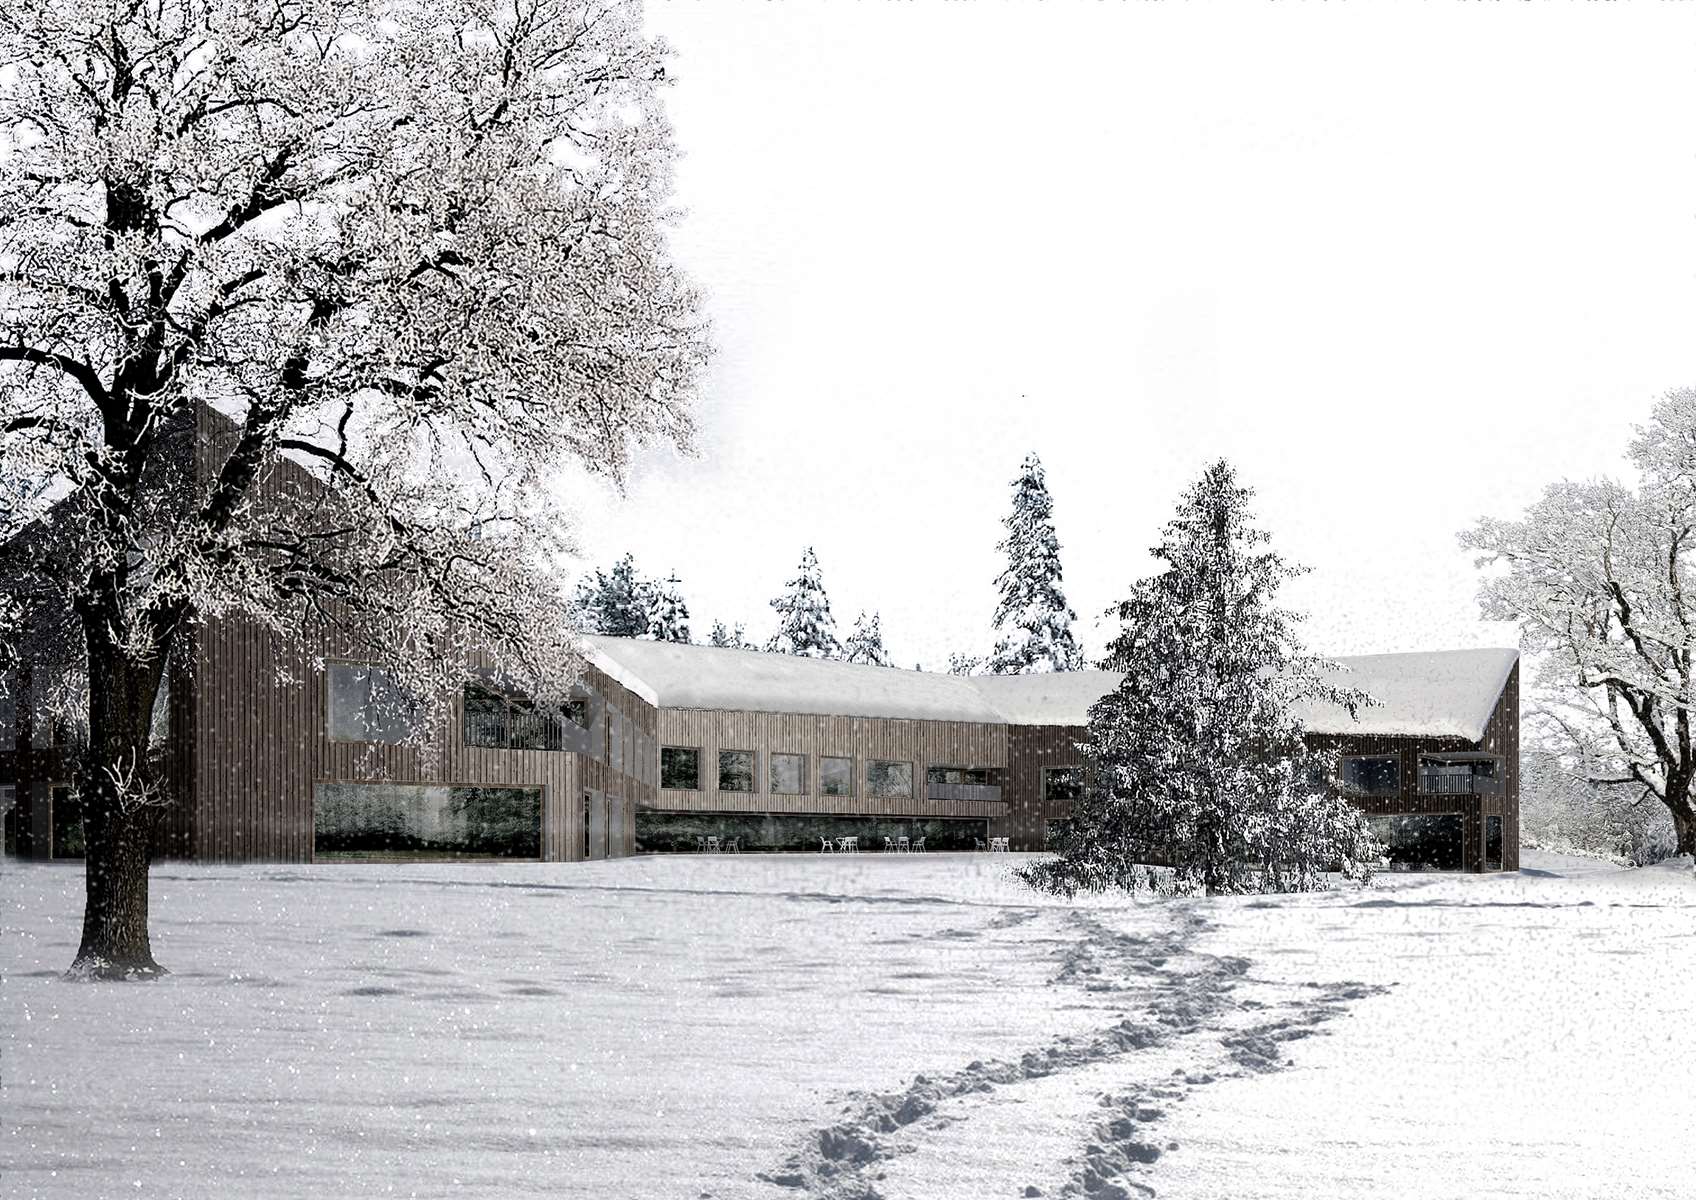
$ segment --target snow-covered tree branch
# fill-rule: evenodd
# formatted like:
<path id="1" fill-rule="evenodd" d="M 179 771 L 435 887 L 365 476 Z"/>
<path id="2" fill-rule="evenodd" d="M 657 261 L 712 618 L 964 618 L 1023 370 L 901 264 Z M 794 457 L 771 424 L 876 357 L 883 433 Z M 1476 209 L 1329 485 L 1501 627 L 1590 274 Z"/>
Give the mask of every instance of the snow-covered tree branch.
<path id="1" fill-rule="evenodd" d="M 389 4 L 375 0 L 151 0 L 95 5 L 0 0 L 0 117 L 8 149 L 0 165 L 0 489 L 6 496 L 0 567 L 41 610 L 68 612 L 88 678 L 89 763 L 81 773 L 90 887 L 81 961 L 95 969 L 153 969 L 145 931 L 145 827 L 112 780 L 132 778 L 165 661 L 185 628 L 214 617 L 240 617 L 289 643 L 311 619 L 354 627 L 409 696 L 430 704 L 475 649 L 540 696 L 569 683 L 575 659 L 554 574 L 570 539 L 545 485 L 567 463 L 620 479 L 632 443 L 690 441 L 689 400 L 707 351 L 696 297 L 672 265 L 664 237 L 672 144 L 660 100 L 666 48 L 643 35 L 637 6 L 593 0 Z M 0 640 L 16 641 L 28 614 L 8 612 Z"/>

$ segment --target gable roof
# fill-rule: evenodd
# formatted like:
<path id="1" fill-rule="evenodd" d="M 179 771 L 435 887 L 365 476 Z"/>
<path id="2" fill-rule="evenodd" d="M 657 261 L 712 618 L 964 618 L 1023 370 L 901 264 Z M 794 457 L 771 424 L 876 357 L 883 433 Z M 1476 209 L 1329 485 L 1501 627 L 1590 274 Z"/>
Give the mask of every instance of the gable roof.
<path id="1" fill-rule="evenodd" d="M 1335 659 L 1347 670 L 1329 675 L 1329 681 L 1339 686 L 1362 689 L 1383 703 L 1358 710 L 1358 719 L 1351 719 L 1345 709 L 1328 703 L 1299 705 L 1295 712 L 1309 732 L 1328 734 L 1458 738 L 1473 742 L 1481 741 L 1489 718 L 1519 657 L 1517 649 L 1492 648 L 1364 655 Z"/>
<path id="2" fill-rule="evenodd" d="M 584 637 L 590 662 L 656 706 L 1029 725 L 1084 726 L 1090 705 L 1120 684 L 1122 673 L 1098 670 L 1018 675 L 955 676 L 753 651 L 603 636 Z M 1336 659 L 1343 669 L 1329 677 L 1338 686 L 1362 688 L 1382 703 L 1351 717 L 1340 706 L 1301 704 L 1296 713 L 1310 733 L 1442 737 L 1478 742 L 1519 654 L 1513 649 L 1476 649 L 1354 656 Z"/>

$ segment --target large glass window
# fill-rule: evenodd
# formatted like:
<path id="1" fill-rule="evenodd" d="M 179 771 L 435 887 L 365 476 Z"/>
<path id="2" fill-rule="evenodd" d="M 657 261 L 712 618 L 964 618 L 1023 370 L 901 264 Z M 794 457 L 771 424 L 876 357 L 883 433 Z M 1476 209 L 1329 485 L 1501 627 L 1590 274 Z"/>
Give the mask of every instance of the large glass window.
<path id="1" fill-rule="evenodd" d="M 819 767 L 819 790 L 821 795 L 834 796 L 854 796 L 854 759 L 850 757 L 821 756 Z"/>
<path id="2" fill-rule="evenodd" d="M 366 664 L 331 663 L 328 668 L 328 729 L 331 740 L 400 743 L 411 737 L 410 704 L 389 673 L 382 668 Z"/>
<path id="3" fill-rule="evenodd" d="M 661 752 L 661 788 L 680 790 L 700 790 L 700 750 L 696 748 L 662 747 Z"/>
<path id="4" fill-rule="evenodd" d="M 1342 786 L 1346 792 L 1366 796 L 1392 796 L 1398 794 L 1400 786 L 1399 777 L 1400 760 L 1398 755 L 1346 756 L 1340 762 Z"/>
<path id="5" fill-rule="evenodd" d="M 326 783 L 314 787 L 314 844 L 317 857 L 459 858 L 464 857 L 540 858 L 541 789 L 536 787 L 477 787 L 384 783 Z"/>
<path id="6" fill-rule="evenodd" d="M 775 794 L 796 795 L 806 792 L 807 756 L 803 754 L 785 753 L 771 753 L 770 757 L 770 791 Z"/>
<path id="7" fill-rule="evenodd" d="M 1076 767 L 1057 767 L 1042 769 L 1042 794 L 1045 801 L 1069 802 L 1078 800 L 1082 794 L 1082 783 L 1081 770 Z"/>
<path id="8" fill-rule="evenodd" d="M 725 792 L 755 792 L 755 752 L 748 750 L 723 750 L 718 754 L 718 790 Z"/>
<path id="9" fill-rule="evenodd" d="M 878 798 L 912 798 L 913 766 L 911 762 L 872 759 L 867 761 L 867 796 Z"/>
<path id="10" fill-rule="evenodd" d="M 1463 820 L 1459 814 L 1397 814 L 1385 816 L 1370 816 L 1368 820 L 1374 837 L 1386 847 L 1388 864 L 1391 870 L 1460 870 L 1463 862 Z"/>

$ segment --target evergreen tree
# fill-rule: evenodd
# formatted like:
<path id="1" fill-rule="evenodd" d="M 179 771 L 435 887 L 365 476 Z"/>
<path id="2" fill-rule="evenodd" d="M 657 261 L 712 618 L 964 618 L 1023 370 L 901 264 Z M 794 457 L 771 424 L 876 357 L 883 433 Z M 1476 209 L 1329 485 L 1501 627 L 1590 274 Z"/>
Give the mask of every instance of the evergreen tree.
<path id="1" fill-rule="evenodd" d="M 651 611 L 653 605 L 652 586 L 643 580 L 636 570 L 632 554 L 627 553 L 606 573 L 596 570 L 591 578 L 580 583 L 576 593 L 575 604 L 578 620 L 586 632 L 623 637 L 648 637 Z"/>
<path id="2" fill-rule="evenodd" d="M 1335 756 L 1308 750 L 1290 706 L 1298 700 L 1326 700 L 1354 710 L 1373 701 L 1362 692 L 1327 685 L 1320 673 L 1335 666 L 1305 654 L 1294 633 L 1298 616 L 1273 605 L 1281 581 L 1303 572 L 1264 547 L 1269 535 L 1251 526 L 1250 490 L 1240 486 L 1230 465 L 1221 459 L 1187 492 L 1155 553 L 1165 570 L 1140 582 L 1116 609 L 1123 626 L 1103 665 L 1126 674 L 1120 686 L 1091 707 L 1084 751 L 1085 792 L 1051 844 L 1059 857 L 1035 863 L 1023 873 L 1029 883 L 1059 893 L 1143 885 L 1180 892 L 1290 891 L 1320 888 L 1324 871 L 1339 867 L 1351 877 L 1365 878 L 1379 852 L 1362 814 L 1326 784 L 1335 774 Z M 1150 872 L 1147 863 L 1166 863 L 1171 873 Z"/>
<path id="3" fill-rule="evenodd" d="M 648 604 L 646 637 L 659 641 L 686 643 L 691 641 L 688 608 L 680 593 L 678 576 L 673 572 L 666 580 L 646 586 Z"/>
<path id="4" fill-rule="evenodd" d="M 862 610 L 845 645 L 845 657 L 848 662 L 880 666 L 893 666 L 892 662 L 882 643 L 879 613 L 874 612 L 869 618 Z"/>
<path id="5" fill-rule="evenodd" d="M 995 649 L 982 666 L 990 673 L 1003 674 L 1074 670 L 1083 666 L 1082 656 L 1070 630 L 1075 617 L 1062 592 L 1058 542 L 1053 525 L 1053 504 L 1038 455 L 1028 454 L 1015 481 L 1012 513 L 1003 520 L 1008 535 L 997 545 L 1007 556 L 1007 566 L 995 580 L 1001 596 L 992 621 L 997 634 Z"/>
<path id="6" fill-rule="evenodd" d="M 948 658 L 947 667 L 947 673 L 955 675 L 968 676 L 979 672 L 983 665 L 983 660 L 975 656 L 951 652 Z"/>
<path id="7" fill-rule="evenodd" d="M 787 592 L 770 603 L 779 615 L 779 627 L 766 645 L 767 651 L 819 658 L 841 658 L 842 647 L 836 636 L 834 623 L 813 548 L 805 548 L 797 576 L 787 583 Z"/>
<path id="8" fill-rule="evenodd" d="M 758 649 L 755 645 L 745 639 L 745 626 L 738 621 L 732 629 L 727 629 L 723 622 L 715 620 L 708 634 L 708 644 L 719 648 Z"/>

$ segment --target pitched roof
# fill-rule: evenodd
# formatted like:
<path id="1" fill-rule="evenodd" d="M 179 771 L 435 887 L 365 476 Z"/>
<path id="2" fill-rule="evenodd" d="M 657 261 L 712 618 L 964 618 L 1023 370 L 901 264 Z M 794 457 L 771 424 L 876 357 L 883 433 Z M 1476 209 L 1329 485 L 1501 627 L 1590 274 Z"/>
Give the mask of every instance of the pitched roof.
<path id="1" fill-rule="evenodd" d="M 1492 648 L 1364 655 L 1335 659 L 1347 669 L 1329 677 L 1336 685 L 1361 689 L 1383 703 L 1358 710 L 1358 719 L 1351 719 L 1345 709 L 1329 704 L 1300 705 L 1296 714 L 1311 733 L 1396 736 L 1451 737 L 1480 742 L 1490 715 L 1519 657 L 1517 649 Z"/>
<path id="2" fill-rule="evenodd" d="M 1082 726 L 1090 705 L 1119 684 L 1121 673 L 1095 670 L 1021 675 L 954 676 L 752 651 L 591 635 L 584 639 L 591 662 L 656 706 L 976 722 L 996 724 Z M 1519 654 L 1508 648 L 1351 656 L 1335 660 L 1345 669 L 1331 677 L 1337 685 L 1364 689 L 1382 704 L 1360 710 L 1358 720 L 1333 705 L 1302 705 L 1297 714 L 1311 733 L 1451 737 L 1477 742 Z"/>

